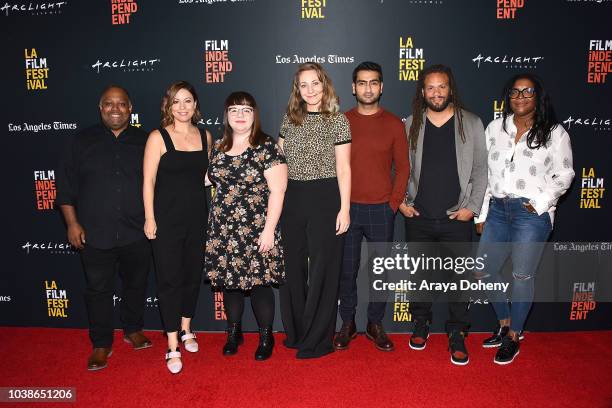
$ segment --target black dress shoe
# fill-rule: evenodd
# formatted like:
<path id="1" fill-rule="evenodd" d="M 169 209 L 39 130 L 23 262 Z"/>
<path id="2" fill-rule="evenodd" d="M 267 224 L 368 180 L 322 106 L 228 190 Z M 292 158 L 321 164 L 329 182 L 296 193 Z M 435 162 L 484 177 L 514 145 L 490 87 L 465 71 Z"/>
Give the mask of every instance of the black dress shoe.
<path id="1" fill-rule="evenodd" d="M 255 359 L 259 361 L 267 360 L 272 354 L 273 349 L 274 345 L 274 339 L 272 329 L 272 327 L 268 327 L 264 328 L 260 328 L 259 331 L 260 336 L 259 339 L 259 345 L 255 353 Z"/>
<path id="2" fill-rule="evenodd" d="M 382 324 L 368 323 L 366 330 L 366 337 L 374 342 L 375 346 L 378 350 L 385 351 L 394 351 L 394 345 L 388 337 L 385 332 Z"/>
<path id="3" fill-rule="evenodd" d="M 243 334 L 241 330 L 241 323 L 230 323 L 227 329 L 227 339 L 225 344 L 223 348 L 223 355 L 232 355 L 237 353 L 239 345 L 241 345 L 244 343 L 244 339 Z"/>
<path id="4" fill-rule="evenodd" d="M 351 340 L 357 336 L 356 330 L 356 326 L 354 320 L 348 322 L 344 322 L 340 330 L 334 338 L 333 345 L 336 350 L 342 350 L 347 349 Z"/>

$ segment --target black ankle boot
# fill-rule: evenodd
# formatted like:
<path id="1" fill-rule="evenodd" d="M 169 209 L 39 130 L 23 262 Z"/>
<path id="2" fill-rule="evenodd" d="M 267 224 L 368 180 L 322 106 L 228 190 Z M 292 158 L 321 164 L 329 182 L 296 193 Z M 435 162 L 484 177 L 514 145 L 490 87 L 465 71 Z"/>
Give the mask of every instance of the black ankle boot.
<path id="1" fill-rule="evenodd" d="M 242 345 L 244 341 L 243 335 L 241 329 L 241 323 L 229 323 L 227 330 L 227 339 L 225 344 L 223 348 L 223 355 L 232 355 L 237 353 L 239 345 Z"/>
<path id="2" fill-rule="evenodd" d="M 273 349 L 274 345 L 274 339 L 272 329 L 272 327 L 268 327 L 264 328 L 260 328 L 259 331 L 260 336 L 259 341 L 259 345 L 255 353 L 255 360 L 262 361 L 268 359 L 272 354 Z"/>

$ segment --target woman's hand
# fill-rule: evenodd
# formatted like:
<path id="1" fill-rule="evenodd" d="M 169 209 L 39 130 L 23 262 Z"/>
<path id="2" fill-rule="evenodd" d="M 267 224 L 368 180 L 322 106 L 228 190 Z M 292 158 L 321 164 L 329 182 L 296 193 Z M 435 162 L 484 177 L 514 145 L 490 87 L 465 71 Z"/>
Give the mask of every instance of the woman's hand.
<path id="1" fill-rule="evenodd" d="M 144 232 L 147 238 L 151 240 L 156 239 L 157 226 L 156 223 L 155 219 L 146 219 L 145 222 L 144 228 Z"/>
<path id="2" fill-rule="evenodd" d="M 476 223 L 475 225 L 476 233 L 481 236 L 484 231 L 485 223 L 483 222 L 479 223 Z"/>
<path id="3" fill-rule="evenodd" d="M 265 227 L 257 241 L 259 247 L 258 249 L 260 253 L 265 253 L 274 247 L 274 230 L 267 230 Z"/>
<path id="4" fill-rule="evenodd" d="M 350 225 L 350 214 L 349 210 L 342 210 L 338 213 L 336 221 L 336 235 L 339 235 L 345 233 L 348 229 Z"/>

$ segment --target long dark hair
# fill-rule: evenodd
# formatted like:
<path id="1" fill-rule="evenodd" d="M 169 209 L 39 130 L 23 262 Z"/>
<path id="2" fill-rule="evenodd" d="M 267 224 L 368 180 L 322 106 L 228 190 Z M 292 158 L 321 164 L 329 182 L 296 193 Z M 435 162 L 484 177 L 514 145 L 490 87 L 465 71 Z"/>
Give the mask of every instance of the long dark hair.
<path id="1" fill-rule="evenodd" d="M 465 137 L 463 128 L 462 113 L 463 105 L 459 96 L 454 76 L 450 67 L 440 64 L 427 67 L 419 74 L 419 78 L 417 82 L 416 92 L 412 104 L 413 108 L 412 113 L 413 118 L 409 132 L 409 143 L 412 150 L 416 150 L 416 147 L 419 131 L 422 124 L 422 117 L 427 107 L 423 93 L 424 89 L 424 84 L 426 77 L 430 74 L 436 73 L 445 74 L 449 80 L 450 93 L 449 98 L 454 107 L 454 111 L 458 126 L 458 128 L 462 142 L 465 143 Z"/>
<path id="2" fill-rule="evenodd" d="M 249 137 L 249 144 L 252 146 L 258 146 L 264 143 L 268 136 L 261 130 L 259 109 L 253 96 L 247 92 L 241 91 L 231 93 L 226 99 L 225 102 L 223 122 L 224 124 L 224 130 L 223 137 L 219 146 L 221 151 L 226 152 L 232 148 L 233 144 L 233 130 L 229 124 L 228 117 L 228 107 L 235 105 L 244 105 L 252 107 L 253 109 L 254 120 Z"/>
<path id="3" fill-rule="evenodd" d="M 510 91 L 514 86 L 515 82 L 521 79 L 525 79 L 531 81 L 534 85 L 535 90 L 536 106 L 534 117 L 534 121 L 527 135 L 527 146 L 532 149 L 535 149 L 546 145 L 549 141 L 551 137 L 551 132 L 558 126 L 558 121 L 549 96 L 544 87 L 543 82 L 538 76 L 530 73 L 522 73 L 514 76 L 508 80 L 504 86 L 502 96 L 504 104 L 502 128 L 506 133 L 506 120 L 508 116 L 513 113 L 510 104 Z"/>

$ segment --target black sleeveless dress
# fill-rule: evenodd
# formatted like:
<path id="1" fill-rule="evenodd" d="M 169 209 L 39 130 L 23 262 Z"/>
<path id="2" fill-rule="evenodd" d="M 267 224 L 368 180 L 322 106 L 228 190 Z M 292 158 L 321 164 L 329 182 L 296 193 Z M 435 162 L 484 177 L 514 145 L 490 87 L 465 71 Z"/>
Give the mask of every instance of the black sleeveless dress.
<path id="1" fill-rule="evenodd" d="M 165 331 L 171 332 L 180 330 L 180 317 L 193 317 L 199 293 L 202 277 L 207 218 L 208 217 L 204 180 L 208 165 L 206 132 L 200 130 L 203 150 L 199 151 L 176 151 L 169 134 L 165 129 L 159 129 L 165 144 L 167 152 L 161 156 L 157 172 L 154 197 L 154 211 L 157 228 L 157 238 L 152 241 L 156 270 L 159 304 Z"/>

